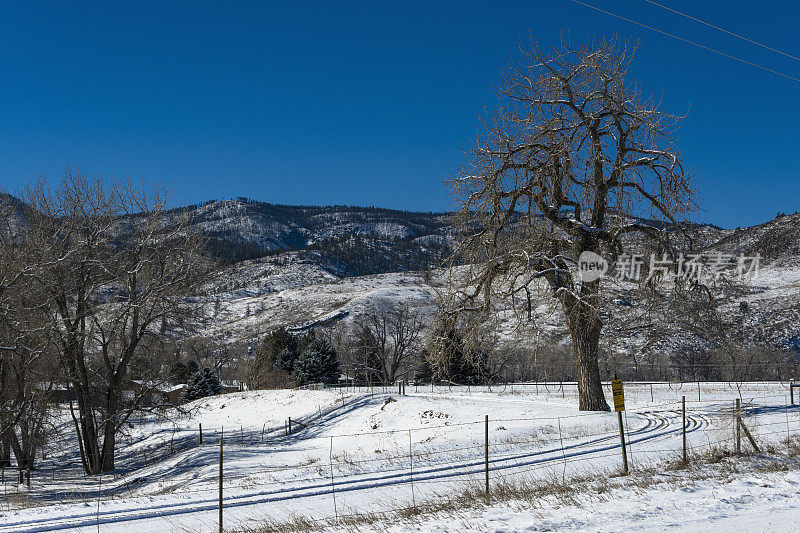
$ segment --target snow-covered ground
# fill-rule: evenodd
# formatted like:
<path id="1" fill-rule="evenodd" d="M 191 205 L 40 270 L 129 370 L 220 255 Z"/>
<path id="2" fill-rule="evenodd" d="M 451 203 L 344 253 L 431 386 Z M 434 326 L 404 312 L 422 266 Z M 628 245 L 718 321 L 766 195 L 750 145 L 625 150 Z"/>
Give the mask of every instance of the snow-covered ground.
<path id="1" fill-rule="evenodd" d="M 672 531 L 710 533 L 797 531 L 800 526 L 800 505 L 797 500 L 800 487 L 800 474 L 797 461 L 791 463 L 792 469 L 769 472 L 771 466 L 747 461 L 731 460 L 721 467 L 709 466 L 669 472 L 653 476 L 645 482 L 648 486 L 642 488 L 636 475 L 616 480 L 619 487 L 600 491 L 585 490 L 563 497 L 553 496 L 538 498 L 534 501 L 523 499 L 495 504 L 487 508 L 434 513 L 412 521 L 400 520 L 382 530 L 392 533 L 413 531 L 510 532 L 547 531 L 638 532 Z M 742 471 L 731 471 L 731 467 Z"/>
<path id="2" fill-rule="evenodd" d="M 418 504 L 461 491 L 470 484 L 483 483 L 485 415 L 488 419 L 491 482 L 563 479 L 590 474 L 605 477 L 617 474 L 622 466 L 616 413 L 586 413 L 576 410 L 575 384 L 517 384 L 491 388 L 443 387 L 408 387 L 404 397 L 389 389 L 256 391 L 223 395 L 193 402 L 185 413 L 169 412 L 164 417 L 135 420 L 120 444 L 117 475 L 91 479 L 82 477 L 66 418 L 60 448 L 51 450 L 33 476 L 31 489 L 12 484 L 7 473 L 0 519 L 0 532 L 73 530 L 94 531 L 213 531 L 217 526 L 219 441 L 223 437 L 225 524 L 230 528 L 251 526 L 266 518 L 285 518 L 296 514 L 319 520 L 354 512 L 371 513 Z M 733 444 L 732 403 L 739 395 L 747 411 L 745 420 L 758 444 L 784 453 L 787 441 L 800 434 L 798 407 L 789 408 L 786 383 L 707 383 L 697 384 L 653 384 L 626 384 L 626 415 L 629 461 L 634 472 L 680 456 L 682 444 L 681 398 L 686 395 L 688 452 L 698 453 Z M 525 521 L 542 520 L 538 529 L 585 529 L 614 530 L 613 503 L 597 502 L 609 516 L 595 524 L 585 518 L 587 510 L 566 506 L 538 509 L 532 516 L 504 504 L 474 514 L 478 530 L 521 530 Z M 640 491 L 621 489 L 626 506 L 618 510 L 633 521 L 634 515 L 653 516 L 656 511 L 635 511 L 648 503 Z M 681 505 L 692 498 L 676 490 L 657 500 L 663 490 L 652 488 L 651 505 Z M 692 513 L 711 515 L 710 499 L 703 497 L 694 502 Z M 745 477 L 726 484 L 734 495 L 748 487 Z M 784 481 L 774 480 L 776 494 L 796 479 L 787 473 Z M 294 422 L 291 436 L 285 430 L 289 416 Z M 697 491 L 713 491 L 714 480 Z M 731 509 L 718 517 L 735 516 Z M 204 443 L 198 442 L 201 423 Z M 445 521 L 440 528 L 455 529 Z M 433 528 L 435 520 L 421 529 Z"/>

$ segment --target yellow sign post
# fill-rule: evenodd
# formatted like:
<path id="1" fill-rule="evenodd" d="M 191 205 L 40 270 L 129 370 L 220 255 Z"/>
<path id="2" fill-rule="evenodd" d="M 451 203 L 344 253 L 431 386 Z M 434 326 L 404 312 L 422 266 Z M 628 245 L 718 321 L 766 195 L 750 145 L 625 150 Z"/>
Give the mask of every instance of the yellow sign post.
<path id="1" fill-rule="evenodd" d="M 626 475 L 628 472 L 628 465 L 622 413 L 625 409 L 624 400 L 624 395 L 622 383 L 618 378 L 611 381 L 613 398 L 615 411 L 617 412 L 620 432 L 621 446 L 623 461 L 623 471 Z"/>
<path id="2" fill-rule="evenodd" d="M 613 399 L 615 411 L 624 411 L 625 409 L 623 388 L 621 380 L 617 379 L 613 379 L 611 383 L 612 387 Z"/>

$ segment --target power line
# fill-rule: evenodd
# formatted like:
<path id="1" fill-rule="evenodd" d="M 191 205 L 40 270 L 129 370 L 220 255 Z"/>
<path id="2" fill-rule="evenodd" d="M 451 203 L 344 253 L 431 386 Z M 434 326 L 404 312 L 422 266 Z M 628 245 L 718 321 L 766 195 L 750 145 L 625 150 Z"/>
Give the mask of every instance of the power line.
<path id="1" fill-rule="evenodd" d="M 800 78 L 785 74 L 727 53 L 693 41 L 665 31 L 639 22 L 609 11 L 604 10 L 593 5 L 577 0 L 569 0 L 575 3 L 579 4 L 597 11 L 637 25 L 664 35 L 701 48 L 754 67 L 792 80 L 800 82 Z"/>
<path id="2" fill-rule="evenodd" d="M 649 3 L 697 22 L 743 40 L 793 59 L 800 61 L 800 57 L 788 53 L 774 48 L 745 36 L 738 34 L 695 17 L 667 6 L 651 0 L 643 0 Z"/>

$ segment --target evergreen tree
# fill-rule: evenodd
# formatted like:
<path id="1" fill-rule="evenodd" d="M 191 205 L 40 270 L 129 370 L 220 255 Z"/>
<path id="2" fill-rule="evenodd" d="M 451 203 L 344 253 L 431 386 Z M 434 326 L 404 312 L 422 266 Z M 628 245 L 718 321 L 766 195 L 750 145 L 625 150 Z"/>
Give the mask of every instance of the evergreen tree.
<path id="1" fill-rule="evenodd" d="M 200 371 L 200 367 L 197 361 L 193 360 L 191 360 L 187 363 L 186 368 L 187 373 L 186 377 L 188 381 L 188 378 Z"/>
<path id="2" fill-rule="evenodd" d="M 218 376 L 210 368 L 206 367 L 191 376 L 187 383 L 187 387 L 184 396 L 187 401 L 189 401 L 204 397 L 215 395 L 220 393 L 222 389 Z"/>
<path id="3" fill-rule="evenodd" d="M 182 384 L 187 383 L 190 376 L 186 365 L 179 361 L 171 365 L 169 372 L 170 376 L 170 380 L 175 384 Z"/>
<path id="4" fill-rule="evenodd" d="M 295 364 L 298 359 L 298 354 L 287 346 L 278 355 L 274 364 L 274 368 L 285 372 L 290 373 L 294 370 Z"/>
<path id="5" fill-rule="evenodd" d="M 299 352 L 297 339 L 284 328 L 279 328 L 266 336 L 260 348 L 256 353 L 256 359 L 257 363 L 265 368 L 274 368 L 289 373 L 293 371 L 294 363 Z"/>
<path id="6" fill-rule="evenodd" d="M 297 359 L 294 366 L 294 372 L 295 380 L 301 385 L 320 382 L 329 384 L 337 383 L 340 375 L 339 370 L 340 364 L 337 353 L 331 344 L 327 340 L 315 338 L 301 353 Z"/>
<path id="7" fill-rule="evenodd" d="M 369 327 L 363 324 L 356 330 L 355 336 L 356 338 L 353 347 L 355 353 L 356 363 L 353 377 L 357 380 L 365 382 L 375 382 L 380 381 L 382 365 L 377 349 L 377 340 Z"/>
<path id="8" fill-rule="evenodd" d="M 430 378 L 436 381 L 448 381 L 460 384 L 474 384 L 489 382 L 488 357 L 486 353 L 469 349 L 464 343 L 453 320 L 439 320 L 431 338 L 430 348 L 431 356 L 424 359 L 418 373 L 422 372 L 424 378 L 426 373 L 430 371 Z"/>
<path id="9" fill-rule="evenodd" d="M 434 371 L 429 361 L 430 355 L 427 350 L 423 350 L 420 356 L 420 360 L 418 368 L 416 370 L 414 380 L 418 383 L 430 383 L 434 382 Z"/>

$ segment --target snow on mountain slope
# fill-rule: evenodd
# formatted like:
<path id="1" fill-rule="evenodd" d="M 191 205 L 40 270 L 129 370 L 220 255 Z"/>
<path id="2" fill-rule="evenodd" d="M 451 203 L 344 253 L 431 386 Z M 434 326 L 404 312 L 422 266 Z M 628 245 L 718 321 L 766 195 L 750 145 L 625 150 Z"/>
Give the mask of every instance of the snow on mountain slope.
<path id="1" fill-rule="evenodd" d="M 235 243 L 255 245 L 265 250 L 281 250 L 304 247 L 317 241 L 355 234 L 367 235 L 374 234 L 383 238 L 409 238 L 445 232 L 444 215 L 433 213 L 417 213 L 385 209 L 339 206 L 320 207 L 316 206 L 287 206 L 271 204 L 244 199 L 215 201 L 189 208 L 193 226 L 211 237 Z"/>
<path id="2" fill-rule="evenodd" d="M 753 256 L 757 253 L 768 262 L 777 261 L 796 263 L 800 255 L 800 214 L 781 216 L 759 225 L 733 230 L 708 248 L 735 255 L 744 255 Z"/>
<path id="3" fill-rule="evenodd" d="M 338 314 L 346 314 L 345 322 L 350 323 L 372 305 L 389 306 L 405 303 L 431 316 L 435 311 L 436 292 L 434 287 L 426 283 L 421 273 L 395 273 L 339 279 L 313 265 L 293 260 L 290 253 L 284 266 L 270 265 L 275 269 L 270 276 L 250 278 L 245 287 L 226 292 L 218 291 L 219 305 L 214 300 L 207 304 L 206 316 L 214 315 L 214 307 L 219 307 L 219 311 L 202 333 L 218 340 L 230 342 L 257 338 L 279 327 L 297 327 Z M 242 267 L 243 270 L 260 270 L 265 262 L 259 260 Z M 224 275 L 235 276 L 241 273 L 236 265 Z M 268 286 L 275 290 L 263 290 Z"/>

